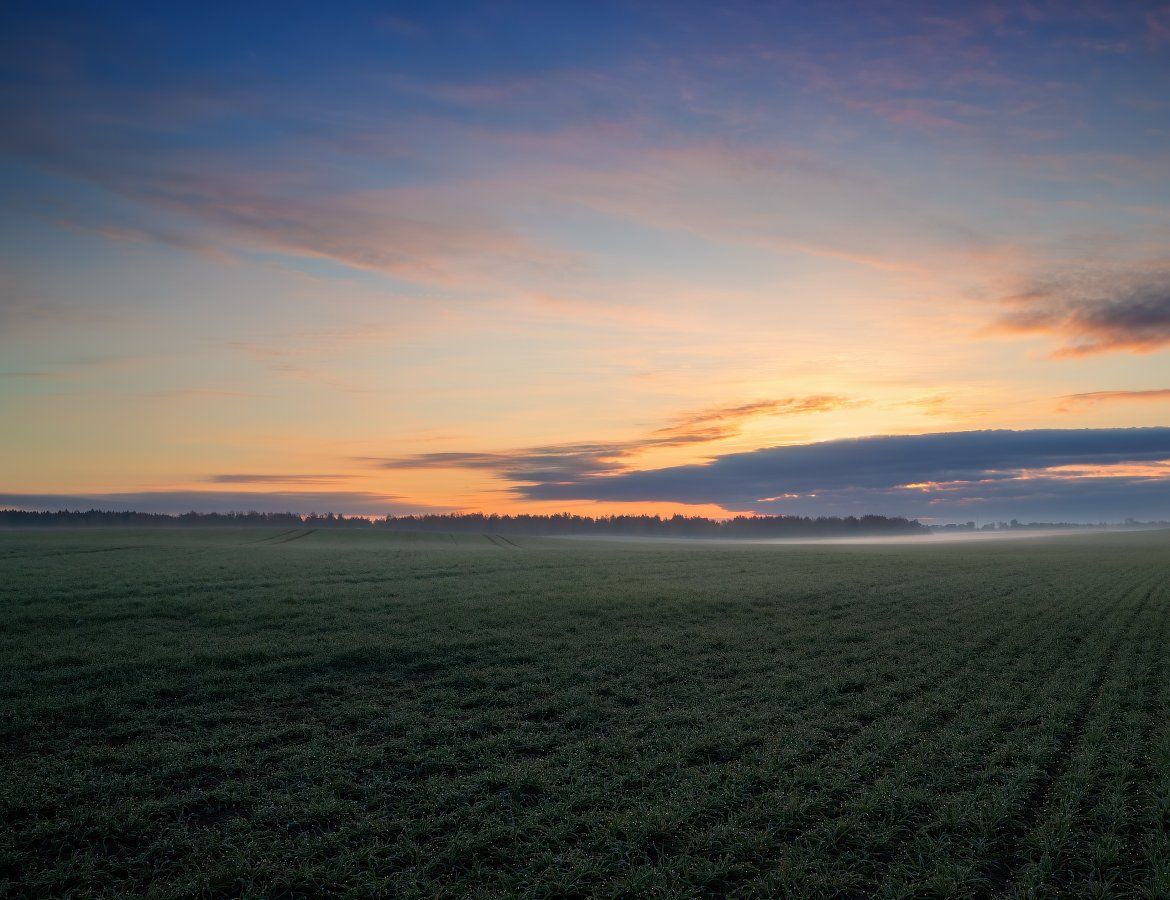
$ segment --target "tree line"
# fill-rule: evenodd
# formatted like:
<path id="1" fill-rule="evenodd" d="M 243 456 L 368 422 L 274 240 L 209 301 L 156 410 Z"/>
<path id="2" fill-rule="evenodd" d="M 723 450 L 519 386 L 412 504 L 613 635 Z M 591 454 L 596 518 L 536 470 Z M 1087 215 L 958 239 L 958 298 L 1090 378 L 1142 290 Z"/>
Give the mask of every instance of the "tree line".
<path id="1" fill-rule="evenodd" d="M 855 517 L 740 516 L 724 520 L 695 516 L 620 515 L 593 517 L 564 513 L 548 515 L 454 514 L 388 517 L 376 523 L 381 527 L 400 531 L 483 532 L 505 534 L 598 535 L 691 537 L 737 537 L 817 536 L 926 533 L 928 529 L 916 520 L 875 515 Z"/>
<path id="2" fill-rule="evenodd" d="M 459 532 L 540 535 L 598 535 L 663 537 L 821 537 L 890 534 L 926 534 L 930 529 L 916 520 L 876 515 L 837 517 L 766 516 L 737 516 L 723 521 L 699 516 L 620 515 L 593 517 L 564 513 L 547 515 L 463 513 L 373 517 L 358 517 L 324 514 L 266 513 L 262 512 L 165 514 L 128 511 L 87 510 L 29 511 L 10 509 L 0 511 L 0 527 L 203 527 L 208 526 L 344 528 L 423 532 Z"/>

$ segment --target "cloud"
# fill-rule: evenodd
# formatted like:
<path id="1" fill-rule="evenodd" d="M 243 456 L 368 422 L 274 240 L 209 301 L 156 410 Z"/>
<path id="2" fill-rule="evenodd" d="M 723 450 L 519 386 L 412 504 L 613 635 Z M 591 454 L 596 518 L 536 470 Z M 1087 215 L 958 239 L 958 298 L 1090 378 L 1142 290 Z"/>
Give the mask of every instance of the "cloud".
<path id="1" fill-rule="evenodd" d="M 124 318 L 110 312 L 79 307 L 51 301 L 31 299 L 22 295 L 18 287 L 0 273 L 0 325 L 7 333 L 24 332 L 46 332 L 59 335 L 65 329 L 89 329 L 125 325 Z"/>
<path id="2" fill-rule="evenodd" d="M 1116 351 L 1151 352 L 1170 346 L 1170 271 L 1154 271 L 1121 276 L 1105 274 L 1086 277 L 1057 279 L 1038 284 L 1004 301 L 1015 307 L 997 321 L 995 330 L 1020 334 L 1041 333 L 1052 334 L 1065 341 L 1054 353 L 1058 358 Z"/>
<path id="3" fill-rule="evenodd" d="M 706 504 L 776 513 L 955 515 L 1037 516 L 1056 513 L 1088 519 L 1170 513 L 1170 428 L 1163 428 L 951 432 L 909 436 L 880 436 L 769 448 L 721 456 L 707 463 L 643 471 L 560 473 L 558 477 L 517 483 L 516 491 L 527 500 L 580 500 Z"/>
<path id="4" fill-rule="evenodd" d="M 7 111 L 10 128 L 0 139 L 0 151 L 41 169 L 99 187 L 148 210 L 131 224 L 57 216 L 61 227 L 95 232 L 112 241 L 138 244 L 161 243 L 220 259 L 256 251 L 331 261 L 351 268 L 384 273 L 410 282 L 454 288 L 478 287 L 531 272 L 569 271 L 579 264 L 574 254 L 522 234 L 505 210 L 483 202 L 472 187 L 453 178 L 437 185 L 402 184 L 391 187 L 362 187 L 336 174 L 336 159 L 317 148 L 311 157 L 298 142 L 286 139 L 264 152 L 231 145 L 202 150 L 186 145 L 190 137 L 257 115 L 254 98 L 226 89 L 218 102 L 172 89 L 167 109 L 155 91 L 120 93 L 98 85 L 48 86 Z M 283 110 L 267 110 L 269 117 L 289 113 Z"/>
<path id="5" fill-rule="evenodd" d="M 228 254 L 218 250 L 206 240 L 193 235 L 185 234 L 157 224 L 146 228 L 108 222 L 92 223 L 68 217 L 59 217 L 54 222 L 59 226 L 67 229 L 96 234 L 111 242 L 130 245 L 157 243 L 204 255 L 211 260 L 224 261 L 230 258 Z"/>
<path id="6" fill-rule="evenodd" d="M 0 377 L 13 377 L 49 381 L 70 381 L 87 382 L 92 380 L 95 374 L 105 372 L 125 372 L 138 370 L 155 361 L 158 357 L 139 354 L 111 355 L 98 355 L 79 355 L 59 361 L 55 368 L 14 372 L 0 372 Z"/>
<path id="7" fill-rule="evenodd" d="M 925 274 L 923 246 L 939 252 L 955 238 L 955 227 L 936 216 L 929 219 L 908 210 L 904 199 L 877 180 L 829 163 L 825 157 L 780 141 L 764 149 L 715 139 L 649 147 L 602 147 L 592 138 L 596 160 L 585 164 L 543 166 L 544 193 L 593 210 L 603 215 L 663 231 L 683 233 L 710 243 L 775 253 L 796 254 L 869 268 L 900 276 Z M 837 212 L 849 208 L 849 220 L 843 223 Z"/>
<path id="8" fill-rule="evenodd" d="M 1146 23 L 1148 27 L 1148 37 L 1151 47 L 1158 48 L 1165 44 L 1170 44 L 1170 6 L 1163 6 L 1156 9 L 1151 10 L 1146 13 Z"/>
<path id="9" fill-rule="evenodd" d="M 447 203 L 443 191 L 405 188 L 303 196 L 288 196 L 288 186 L 268 184 L 263 176 L 251 176 L 244 182 L 212 174 L 191 178 L 173 172 L 153 182 L 125 183 L 107 182 L 107 187 L 173 212 L 195 217 L 261 249 L 305 257 L 326 259 L 357 269 L 383 272 L 408 281 L 454 287 L 474 286 L 493 278 L 528 270 L 570 268 L 576 263 L 569 253 L 538 245 L 494 217 L 467 204 Z"/>
<path id="10" fill-rule="evenodd" d="M 952 407 L 954 399 L 949 393 L 935 393 L 896 403 L 895 405 L 917 409 L 927 415 L 937 415 L 954 414 Z"/>
<path id="11" fill-rule="evenodd" d="M 350 474 L 268 474 L 228 473 L 212 475 L 206 480 L 210 483 L 223 484 L 292 484 L 311 485 L 328 484 L 352 479 L 358 476 Z"/>
<path id="12" fill-rule="evenodd" d="M 427 30 L 425 26 L 416 20 L 401 16 L 385 14 L 377 17 L 374 24 L 376 28 L 383 30 L 400 37 L 417 38 L 425 36 Z"/>
<path id="13" fill-rule="evenodd" d="M 831 393 L 757 401 L 737 405 L 707 408 L 686 414 L 645 436 L 624 441 L 567 443 L 532 447 L 500 452 L 433 452 L 404 457 L 367 460 L 389 469 L 474 469 L 491 471 L 515 483 L 534 485 L 546 483 L 570 483 L 578 479 L 618 472 L 628 468 L 634 457 L 647 450 L 708 443 L 736 436 L 747 419 L 769 415 L 792 415 L 829 411 L 859 404 L 849 398 Z"/>
<path id="14" fill-rule="evenodd" d="M 1170 387 L 1165 389 L 1101 391 L 1070 394 L 1059 397 L 1058 411 L 1069 411 L 1081 407 L 1121 401 L 1170 402 Z"/>
<path id="15" fill-rule="evenodd" d="M 596 123 L 588 109 L 570 115 L 584 93 L 597 93 L 596 73 L 563 72 L 450 86 L 422 79 L 416 89 L 469 103 L 473 116 L 440 109 L 425 120 L 390 128 L 356 95 L 340 110 L 322 110 L 306 95 L 303 107 L 226 88 L 211 99 L 174 90 L 165 109 L 157 91 L 121 92 L 95 85 L 49 85 L 40 101 L 15 108 L 6 150 L 31 164 L 100 187 L 149 211 L 130 225 L 102 221 L 82 226 L 116 241 L 165 243 L 203 253 L 261 251 L 325 260 L 422 284 L 457 289 L 510 286 L 526 278 L 575 275 L 587 265 L 588 254 L 530 226 L 534 212 L 589 207 L 601 214 L 726 245 L 802 255 L 904 275 L 925 272 L 916 252 L 908 259 L 905 248 L 936 240 L 939 223 L 909 216 L 905 197 L 869 177 L 865 186 L 822 153 L 801 150 L 778 138 L 758 144 L 687 136 L 650 125 L 645 116 L 670 117 L 656 91 L 650 100 L 642 73 L 628 73 L 603 89 L 615 122 Z M 184 136 L 232 129 L 259 116 L 298 124 L 271 147 L 242 144 L 191 148 Z M 556 127 L 536 128 L 481 124 L 485 103 L 500 95 L 512 110 L 515 91 L 536 93 Z M 449 169 L 441 179 L 392 180 L 393 187 L 355 189 L 350 172 L 389 159 L 409 170 L 430 171 L 441 157 Z M 382 101 L 402 105 L 403 81 L 391 78 Z M 368 142 L 361 166 L 353 166 L 351 146 Z M 850 209 L 847 225 L 833 210 Z M 477 148 L 473 159 L 464 159 L 464 147 Z"/>
<path id="16" fill-rule="evenodd" d="M 902 98 L 895 100 L 848 100 L 845 104 L 852 109 L 867 111 L 889 123 L 910 128 L 930 134 L 952 133 L 962 135 L 970 134 L 974 127 L 962 118 L 986 112 L 968 104 L 959 104 L 949 101 Z"/>
<path id="17" fill-rule="evenodd" d="M 35 510 L 92 509 L 180 514 L 186 512 L 245 512 L 250 511 L 307 513 L 311 512 L 359 515 L 379 515 L 442 511 L 419 504 L 405 502 L 395 496 L 368 492 L 308 492 L 185 491 L 180 490 L 77 494 L 46 493 L 40 494 L 0 493 L 0 507 Z"/>
<path id="18" fill-rule="evenodd" d="M 680 417 L 673 424 L 657 430 L 654 434 L 668 434 L 687 433 L 704 426 L 722 429 L 752 417 L 764 415 L 789 415 L 813 412 L 821 412 L 857 406 L 860 402 L 841 395 L 829 394 L 820 394 L 758 401 L 738 405 L 703 409 Z"/>

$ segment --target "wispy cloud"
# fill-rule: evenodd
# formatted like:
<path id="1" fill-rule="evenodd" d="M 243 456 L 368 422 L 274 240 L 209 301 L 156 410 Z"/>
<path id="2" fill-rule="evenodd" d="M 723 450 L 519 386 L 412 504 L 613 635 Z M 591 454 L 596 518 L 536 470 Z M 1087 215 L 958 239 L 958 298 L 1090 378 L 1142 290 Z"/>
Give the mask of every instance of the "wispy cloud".
<path id="1" fill-rule="evenodd" d="M 489 471 L 516 484 L 535 484 L 565 481 L 623 471 L 640 455 L 650 450 L 706 444 L 738 436 L 745 421 L 757 417 L 825 412 L 856 405 L 858 401 L 834 393 L 756 401 L 728 406 L 707 408 L 679 416 L 676 420 L 645 435 L 627 440 L 555 444 L 494 452 L 432 452 L 403 457 L 366 460 L 388 469 L 473 469 Z"/>
<path id="2" fill-rule="evenodd" d="M 1151 10 L 1146 13 L 1146 22 L 1148 29 L 1148 36 L 1151 46 L 1158 48 L 1170 43 L 1170 6 L 1162 6 Z"/>
<path id="3" fill-rule="evenodd" d="M 1097 391 L 1064 395 L 1058 399 L 1058 411 L 1071 411 L 1078 408 L 1106 403 L 1138 401 L 1143 402 L 1170 402 L 1170 388 L 1165 389 Z"/>
<path id="4" fill-rule="evenodd" d="M 267 474 L 245 473 L 227 473 L 211 475 L 206 479 L 209 483 L 224 484 L 279 484 L 320 485 L 337 483 L 353 479 L 360 476 L 352 474 Z"/>
<path id="5" fill-rule="evenodd" d="M 100 187 L 149 211 L 132 224 L 66 217 L 57 219 L 62 227 L 91 231 L 116 242 L 141 244 L 157 242 L 221 259 L 257 251 L 332 261 L 352 268 L 384 273 L 409 282 L 455 288 L 474 288 L 533 271 L 551 272 L 579 265 L 575 254 L 523 234 L 499 207 L 481 203 L 467 186 L 355 187 L 340 180 L 322 160 L 314 165 L 251 158 L 250 154 L 227 155 L 223 148 L 200 155 L 174 141 L 173 126 L 154 106 L 158 98 L 145 91 L 135 96 L 93 98 L 95 103 L 125 102 L 127 108 L 105 117 L 88 110 L 65 115 L 66 103 L 10 109 L 8 139 L 0 139 L 0 149 L 37 167 Z M 216 122 L 221 112 L 177 96 L 175 106 L 188 112 L 184 128 L 195 129 Z"/>
<path id="6" fill-rule="evenodd" d="M 8 333 L 40 332 L 59 333 L 66 329 L 90 329 L 127 324 L 124 317 L 105 309 L 95 309 L 51 300 L 35 299 L 24 296 L 16 286 L 6 283 L 0 276 L 0 324 Z"/>
<path id="7" fill-rule="evenodd" d="M 421 23 L 408 17 L 389 14 L 385 14 L 377 17 L 374 23 L 375 27 L 400 37 L 413 38 L 418 38 L 426 35 L 426 27 Z"/>
<path id="8" fill-rule="evenodd" d="M 158 357 L 138 354 L 114 355 L 95 355 L 79 355 L 57 361 L 52 368 L 14 372 L 0 372 L 0 376 L 54 382 L 88 382 L 100 373 L 127 372 L 137 370 L 158 361 Z"/>
<path id="9" fill-rule="evenodd" d="M 901 401 L 895 405 L 914 408 L 928 415 L 941 415 L 953 413 L 954 398 L 949 393 L 936 393 Z"/>
<path id="10" fill-rule="evenodd" d="M 289 512 L 305 514 L 310 512 L 361 515 L 403 514 L 417 512 L 443 511 L 386 494 L 351 491 L 334 492 L 183 490 L 158 490 L 79 494 L 53 493 L 0 493 L 0 507 L 36 510 L 97 509 L 116 511 L 135 511 L 180 514 L 186 512 Z"/>
<path id="11" fill-rule="evenodd" d="M 512 226 L 466 204 L 445 204 L 442 190 L 397 189 L 311 196 L 290 196 L 282 190 L 265 190 L 263 177 L 248 178 L 248 184 L 211 175 L 189 180 L 173 174 L 168 180 L 146 185 L 127 185 L 122 190 L 175 212 L 197 217 L 263 249 L 300 256 L 327 259 L 355 268 L 382 272 L 407 281 L 451 287 L 475 287 L 528 270 L 550 270 L 576 265 L 571 253 L 542 245 L 518 233 Z"/>
<path id="12" fill-rule="evenodd" d="M 1080 278 L 1057 278 L 1040 283 L 1006 300 L 1013 308 L 997 320 L 995 329 L 1004 332 L 1022 334 L 1051 334 L 1064 341 L 1052 354 L 1060 358 L 1121 351 L 1147 353 L 1170 346 L 1170 271 L 1159 269 L 1135 274 L 1102 273 Z"/>
<path id="13" fill-rule="evenodd" d="M 703 409 L 679 417 L 674 423 L 655 430 L 654 435 L 702 436 L 708 434 L 723 438 L 738 433 L 739 425 L 747 419 L 764 416 L 791 415 L 816 412 L 826 412 L 860 405 L 860 401 L 838 394 L 817 394 L 804 396 L 755 401 L 743 404 Z"/>

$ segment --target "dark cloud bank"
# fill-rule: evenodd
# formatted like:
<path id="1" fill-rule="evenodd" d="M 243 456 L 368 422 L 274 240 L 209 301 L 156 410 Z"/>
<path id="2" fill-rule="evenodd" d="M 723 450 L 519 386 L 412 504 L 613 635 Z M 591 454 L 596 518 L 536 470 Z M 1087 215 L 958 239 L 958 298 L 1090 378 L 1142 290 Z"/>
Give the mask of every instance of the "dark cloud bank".
<path id="1" fill-rule="evenodd" d="M 732 511 L 816 516 L 877 514 L 947 521 L 1010 519 L 1081 522 L 1170 519 L 1170 427 L 956 432 L 906 436 L 879 436 L 768 448 L 719 456 L 707 463 L 640 471 L 620 470 L 631 448 L 606 444 L 535 448 L 504 453 L 429 454 L 397 460 L 370 460 L 381 467 L 474 468 L 493 472 L 525 500 L 716 504 Z M 48 494 L 0 494 L 0 506 L 34 509 L 89 508 L 176 513 L 189 511 L 332 512 L 373 515 L 435 512 L 387 495 L 367 491 L 154 491 L 80 495 Z M 1085 477 L 1056 467 L 1144 466 L 1146 470 Z M 233 476 L 232 480 L 260 481 L 252 476 Z"/>
<path id="2" fill-rule="evenodd" d="M 220 512 L 257 512 L 334 513 L 360 515 L 404 514 L 436 511 L 417 504 L 406 504 L 393 497 L 376 493 L 353 491 L 320 492 L 276 491 L 253 492 L 208 490 L 150 491 L 82 494 L 54 494 L 0 493 L 0 507 L 36 510 L 91 509 L 177 514 L 193 511 L 201 513 Z"/>
<path id="3" fill-rule="evenodd" d="M 718 457 L 709 463 L 613 474 L 595 474 L 525 467 L 512 454 L 498 467 L 501 475 L 518 481 L 515 489 L 526 499 L 697 503 L 772 514 L 839 515 L 873 513 L 945 519 L 1031 518 L 1088 521 L 1170 517 L 1170 467 L 1159 477 L 1132 474 L 1086 478 L 1048 470 L 1060 466 L 1099 466 L 1170 461 L 1170 428 L 1158 428 L 957 432 L 907 436 L 884 436 L 768 448 Z"/>

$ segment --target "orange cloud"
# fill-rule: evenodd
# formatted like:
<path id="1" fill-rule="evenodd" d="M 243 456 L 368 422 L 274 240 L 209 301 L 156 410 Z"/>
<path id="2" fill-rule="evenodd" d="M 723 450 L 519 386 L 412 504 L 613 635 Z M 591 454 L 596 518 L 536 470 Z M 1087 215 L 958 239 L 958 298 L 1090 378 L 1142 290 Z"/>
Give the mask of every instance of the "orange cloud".
<path id="1" fill-rule="evenodd" d="M 1125 351 L 1143 353 L 1159 350 L 1170 345 L 1170 271 L 1161 266 L 1134 273 L 1100 273 L 1089 276 L 1058 278 L 1031 287 L 1002 301 L 1014 308 L 992 325 L 992 331 L 1019 334 L 1052 334 L 1065 342 L 1051 354 L 1055 357 L 1076 357 L 1107 352 Z"/>
<path id="2" fill-rule="evenodd" d="M 648 435 L 623 441 L 602 441 L 558 444 L 503 451 L 475 452 L 432 452 L 403 457 L 366 460 L 386 469 L 462 469 L 485 470 L 518 484 L 575 479 L 629 470 L 632 459 L 649 450 L 711 443 L 739 435 L 743 422 L 753 417 L 823 412 L 856 405 L 860 402 L 838 395 L 823 394 L 758 401 L 730 406 L 708 408 L 680 416 L 673 423 L 654 430 Z"/>
<path id="3" fill-rule="evenodd" d="M 733 406 L 709 408 L 680 417 L 676 423 L 656 430 L 655 435 L 690 434 L 714 434 L 723 437 L 738 433 L 738 424 L 748 418 L 765 415 L 792 415 L 811 412 L 821 412 L 858 406 L 861 402 L 840 395 L 823 394 L 758 401 Z"/>
<path id="4" fill-rule="evenodd" d="M 1065 395 L 1059 398 L 1058 411 L 1064 412 L 1080 407 L 1120 401 L 1170 402 L 1170 389 L 1152 389 L 1150 390 L 1123 390 L 1090 392 Z"/>

